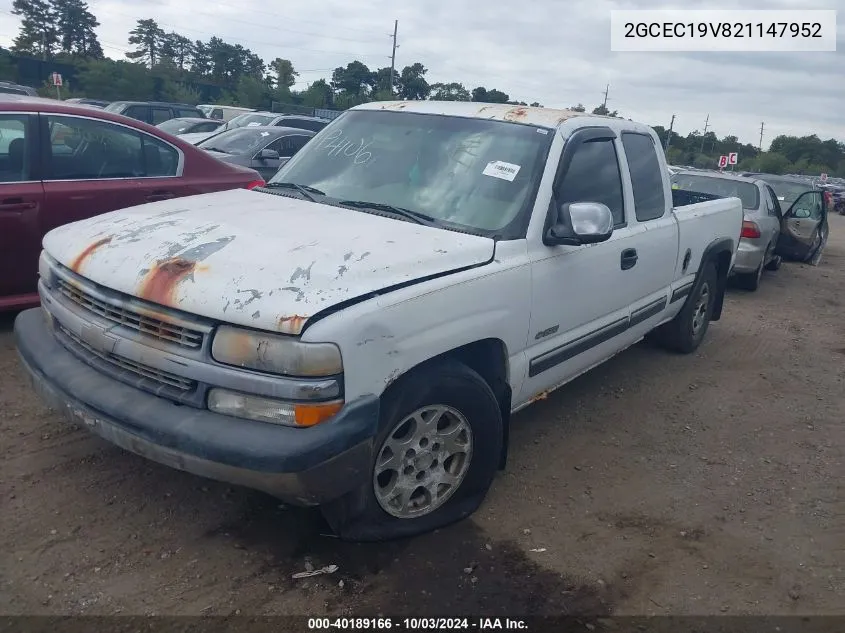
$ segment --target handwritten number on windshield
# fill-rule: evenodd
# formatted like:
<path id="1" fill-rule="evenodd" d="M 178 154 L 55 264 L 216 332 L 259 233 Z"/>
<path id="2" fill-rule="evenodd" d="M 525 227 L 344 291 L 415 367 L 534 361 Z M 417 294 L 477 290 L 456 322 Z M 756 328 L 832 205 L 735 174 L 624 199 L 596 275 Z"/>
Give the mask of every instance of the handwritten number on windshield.
<path id="1" fill-rule="evenodd" d="M 367 142 L 362 138 L 357 142 L 348 137 L 345 137 L 342 130 L 337 130 L 324 140 L 320 147 L 328 149 L 328 156 L 335 157 L 342 154 L 351 158 L 353 163 L 358 165 L 365 164 L 370 161 L 372 157 L 372 152 L 366 151 L 373 141 Z"/>

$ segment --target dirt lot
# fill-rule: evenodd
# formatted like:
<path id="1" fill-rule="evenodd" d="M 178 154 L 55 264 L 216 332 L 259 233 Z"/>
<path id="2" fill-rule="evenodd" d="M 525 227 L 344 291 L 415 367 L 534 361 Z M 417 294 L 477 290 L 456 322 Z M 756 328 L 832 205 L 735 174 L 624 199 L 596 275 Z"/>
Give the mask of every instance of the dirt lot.
<path id="1" fill-rule="evenodd" d="M 271 498 L 156 466 L 69 426 L 38 404 L 16 362 L 9 316 L 0 320 L 0 611 L 6 614 L 374 614 L 381 613 L 518 615 L 571 613 L 614 614 L 845 614 L 845 392 L 845 218 L 833 216 L 831 241 L 819 268 L 790 263 L 766 277 L 757 294 L 731 291 L 724 314 L 694 357 L 673 356 L 642 343 L 516 417 L 509 468 L 499 476 L 483 508 L 471 520 L 411 541 L 377 545 L 348 545 L 330 537 L 316 512 L 282 507 Z M 332 563 L 340 568 L 332 575 L 293 581 L 291 573 Z"/>

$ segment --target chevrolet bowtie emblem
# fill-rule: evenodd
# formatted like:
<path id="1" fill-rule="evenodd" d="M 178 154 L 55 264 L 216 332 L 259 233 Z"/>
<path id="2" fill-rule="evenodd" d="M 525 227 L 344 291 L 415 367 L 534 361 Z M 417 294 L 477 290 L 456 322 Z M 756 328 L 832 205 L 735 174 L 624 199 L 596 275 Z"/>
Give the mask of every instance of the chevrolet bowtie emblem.
<path id="1" fill-rule="evenodd" d="M 118 340 L 117 338 L 107 334 L 107 330 L 101 327 L 91 324 L 85 324 L 81 330 L 81 339 L 94 350 L 100 353 L 108 354 L 112 353 Z"/>

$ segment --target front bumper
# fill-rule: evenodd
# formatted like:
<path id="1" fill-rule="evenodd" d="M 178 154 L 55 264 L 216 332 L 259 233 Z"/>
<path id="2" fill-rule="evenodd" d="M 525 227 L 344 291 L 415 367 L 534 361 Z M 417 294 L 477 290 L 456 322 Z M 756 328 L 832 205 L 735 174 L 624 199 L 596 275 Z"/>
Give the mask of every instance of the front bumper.
<path id="1" fill-rule="evenodd" d="M 755 273 L 766 254 L 767 244 L 757 244 L 746 239 L 740 239 L 732 272 L 741 274 L 746 273 Z"/>
<path id="2" fill-rule="evenodd" d="M 48 328 L 40 307 L 22 312 L 16 318 L 14 328 L 18 352 L 36 390 L 42 398 L 72 421 L 83 424 L 90 431 L 124 449 L 162 464 L 201 476 L 263 491 L 295 505 L 318 505 L 339 497 L 369 480 L 373 440 L 377 430 L 380 403 L 375 396 L 364 397 L 349 403 L 331 420 L 309 428 L 294 428 L 224 416 L 206 410 L 180 405 L 134 388 L 93 369 L 64 348 Z"/>

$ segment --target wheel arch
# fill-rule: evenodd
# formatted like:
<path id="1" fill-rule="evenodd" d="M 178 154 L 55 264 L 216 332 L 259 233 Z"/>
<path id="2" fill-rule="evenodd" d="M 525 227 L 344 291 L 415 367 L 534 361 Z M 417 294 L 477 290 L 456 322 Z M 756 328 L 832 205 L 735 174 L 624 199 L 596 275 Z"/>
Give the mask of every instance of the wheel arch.
<path id="1" fill-rule="evenodd" d="M 381 399 L 394 391 L 402 388 L 404 381 L 409 375 L 429 366 L 448 360 L 460 362 L 474 371 L 488 384 L 496 398 L 501 413 L 503 433 L 502 444 L 502 452 L 499 466 L 501 470 L 505 467 L 507 459 L 512 393 L 510 382 L 510 369 L 507 345 L 503 340 L 496 338 L 483 338 L 440 353 L 408 369 L 390 383 L 381 395 Z"/>
<path id="2" fill-rule="evenodd" d="M 698 284 L 705 268 L 710 263 L 714 263 L 717 271 L 718 287 L 714 303 L 711 321 L 718 321 L 721 317 L 724 301 L 724 297 L 734 249 L 734 240 L 727 238 L 720 238 L 711 242 L 705 249 L 701 259 L 701 263 L 696 274 L 695 284 Z"/>

